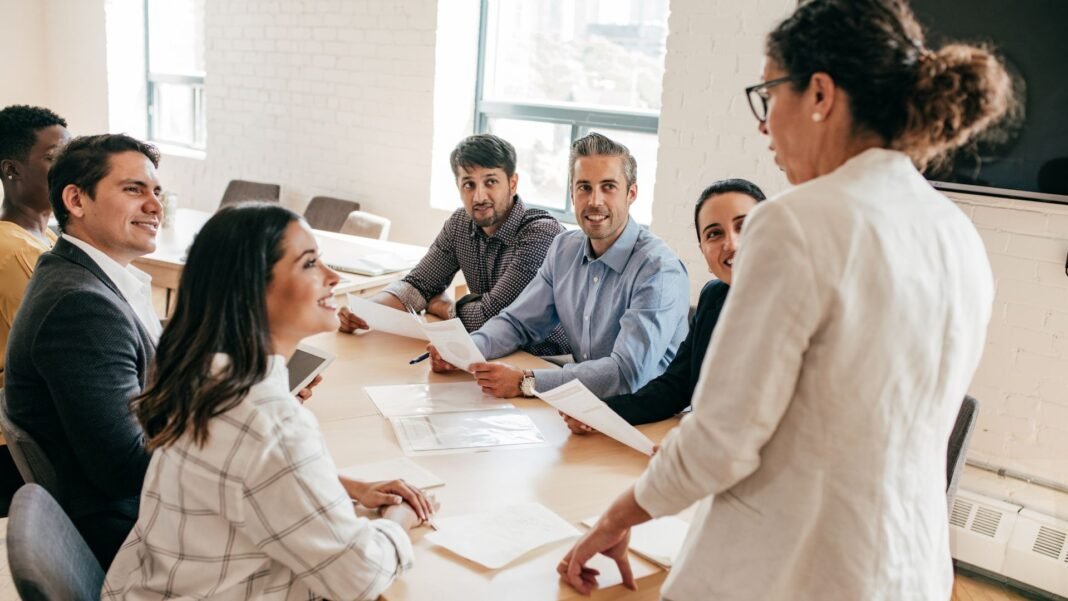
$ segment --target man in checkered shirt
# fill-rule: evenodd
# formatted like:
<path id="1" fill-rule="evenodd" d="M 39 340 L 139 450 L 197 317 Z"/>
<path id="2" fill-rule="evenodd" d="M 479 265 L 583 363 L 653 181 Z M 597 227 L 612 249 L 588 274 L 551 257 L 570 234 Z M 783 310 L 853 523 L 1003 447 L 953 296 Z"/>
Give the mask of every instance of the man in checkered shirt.
<path id="1" fill-rule="evenodd" d="M 511 303 L 526 287 L 538 271 L 554 238 L 563 231 L 563 227 L 546 211 L 526 207 L 517 194 L 516 153 L 511 143 L 491 134 L 479 134 L 463 139 L 450 155 L 450 162 L 464 207 L 453 213 L 422 260 L 405 278 L 372 297 L 372 301 L 400 310 L 424 311 L 444 319 L 459 318 L 467 330 L 473 332 Z M 557 326 L 545 339 L 533 342 L 522 349 L 541 356 L 570 354 L 570 346 L 561 326 Z M 454 302 L 446 291 L 458 270 L 462 270 L 470 293 Z M 341 331 L 348 332 L 368 327 L 365 321 L 343 307 L 340 313 Z"/>

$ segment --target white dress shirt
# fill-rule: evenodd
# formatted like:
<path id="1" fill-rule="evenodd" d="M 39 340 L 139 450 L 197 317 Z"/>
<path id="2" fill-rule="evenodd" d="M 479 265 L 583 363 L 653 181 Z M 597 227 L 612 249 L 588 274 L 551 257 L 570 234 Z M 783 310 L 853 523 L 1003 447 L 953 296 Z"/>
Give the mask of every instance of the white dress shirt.
<path id="1" fill-rule="evenodd" d="M 635 487 L 637 502 L 654 517 L 678 512 L 695 501 L 701 501 L 683 550 L 662 591 L 670 600 L 948 600 L 952 584 L 945 491 L 947 442 L 959 408 L 980 359 L 993 298 L 993 279 L 984 246 L 967 216 L 923 179 L 903 153 L 876 148 L 858 155 L 832 173 L 798 186 L 758 206 L 747 219 L 731 292 L 712 339 L 693 399 L 693 412 L 668 437 Z"/>
<path id="2" fill-rule="evenodd" d="M 130 305 L 153 341 L 158 342 L 163 329 L 152 304 L 151 276 L 132 265 L 123 266 L 106 254 L 85 241 L 65 233 L 61 236 L 86 253 L 113 282 Z"/>
<path id="3" fill-rule="evenodd" d="M 145 477 L 138 520 L 108 571 L 102 598 L 135 600 L 160 599 L 374 599 L 413 562 L 413 551 L 406 531 L 394 522 L 356 517 L 352 502 L 338 479 L 338 471 L 326 447 L 314 416 L 289 393 L 285 358 L 272 356 L 267 379 L 255 385 L 236 407 L 211 420 L 209 437 L 201 448 L 188 433 L 172 445 L 155 451 Z M 229 359 L 217 354 L 215 364 L 218 369 Z"/>

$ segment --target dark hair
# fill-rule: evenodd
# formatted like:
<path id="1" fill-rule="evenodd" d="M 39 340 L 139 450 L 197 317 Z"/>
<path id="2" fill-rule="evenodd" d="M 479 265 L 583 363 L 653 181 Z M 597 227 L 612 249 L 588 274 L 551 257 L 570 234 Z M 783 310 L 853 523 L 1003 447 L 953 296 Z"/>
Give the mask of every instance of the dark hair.
<path id="1" fill-rule="evenodd" d="M 77 137 L 65 146 L 57 156 L 48 173 L 49 195 L 53 211 L 61 231 L 65 230 L 69 215 L 63 201 L 63 190 L 70 185 L 74 185 L 87 194 L 91 199 L 95 195 L 97 184 L 109 174 L 111 167 L 110 159 L 111 155 L 127 152 L 139 152 L 145 155 L 157 168 L 161 159 L 158 150 L 153 146 L 124 134 L 102 134 L 98 135 Z"/>
<path id="2" fill-rule="evenodd" d="M 624 174 L 628 188 L 637 182 L 637 163 L 627 147 L 599 133 L 592 132 L 574 141 L 571 146 L 569 157 L 569 174 L 573 178 L 575 164 L 578 158 L 593 156 L 616 156 L 622 159 Z"/>
<path id="3" fill-rule="evenodd" d="M 52 111 L 46 108 L 23 105 L 13 105 L 0 110 L 0 159 L 26 160 L 30 151 L 37 140 L 37 132 L 42 129 L 56 125 L 67 127 L 67 122 L 61 117 Z"/>
<path id="4" fill-rule="evenodd" d="M 210 420 L 238 405 L 254 385 L 266 377 L 271 347 L 266 298 L 273 267 L 284 254 L 283 241 L 289 223 L 302 219 L 296 213 L 275 203 L 249 202 L 220 209 L 200 230 L 190 250 L 181 277 L 174 314 L 162 333 L 146 390 L 131 402 L 131 409 L 143 428 L 148 450 L 169 446 L 190 431 L 196 444 L 201 445 L 207 440 Z M 216 353 L 228 354 L 229 364 L 222 368 L 212 365 Z"/>
<path id="5" fill-rule="evenodd" d="M 492 134 L 475 134 L 460 141 L 450 155 L 450 163 L 454 177 L 459 177 L 459 171 L 461 167 L 469 171 L 472 167 L 493 168 L 501 168 L 509 179 L 516 171 L 516 153 L 514 147 L 507 141 Z"/>
<path id="6" fill-rule="evenodd" d="M 699 241 L 701 234 L 698 221 L 698 215 L 705 202 L 714 196 L 729 193 L 740 193 L 752 197 L 757 203 L 765 200 L 766 196 L 758 186 L 748 180 L 740 178 L 730 178 L 716 181 L 702 191 L 695 205 L 694 212 L 694 223 Z"/>
<path id="7" fill-rule="evenodd" d="M 1000 60 L 987 48 L 952 43 L 935 52 L 926 48 L 923 31 L 905 0 L 811 0 L 804 2 L 767 37 L 767 55 L 793 77 L 795 90 L 806 90 L 813 73 L 826 72 L 848 95 L 854 125 L 882 137 L 889 147 L 906 152 L 921 167 L 960 146 L 1009 112 L 1015 103 L 1012 81 Z"/>

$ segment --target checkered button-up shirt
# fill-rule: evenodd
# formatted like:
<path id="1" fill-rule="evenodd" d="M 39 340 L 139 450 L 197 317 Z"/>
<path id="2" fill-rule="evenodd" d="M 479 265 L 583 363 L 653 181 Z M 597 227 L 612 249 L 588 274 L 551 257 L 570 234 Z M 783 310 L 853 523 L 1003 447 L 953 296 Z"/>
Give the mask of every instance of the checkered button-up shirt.
<path id="1" fill-rule="evenodd" d="M 326 448 L 314 417 L 289 392 L 284 357 L 272 356 L 269 377 L 255 386 L 238 406 L 211 420 L 208 442 L 200 449 L 187 434 L 173 445 L 155 451 L 145 478 L 138 520 L 107 573 L 102 599 L 201 599 L 224 600 L 267 599 L 374 599 L 412 563 L 413 553 L 407 533 L 393 521 L 359 519 L 338 479 L 338 472 Z"/>
<path id="2" fill-rule="evenodd" d="M 472 298 L 462 303 L 456 313 L 468 331 L 476 331 L 487 321 L 513 302 L 532 280 L 540 267 L 554 238 L 563 231 L 563 227 L 546 211 L 526 207 L 517 195 L 514 204 L 505 220 L 491 236 L 487 235 L 462 208 L 453 213 L 422 260 L 404 279 L 389 286 L 385 289 L 415 311 L 423 311 L 431 298 L 445 291 L 458 270 L 462 271 Z M 545 339 L 534 342 L 522 349 L 540 356 L 570 354 L 570 346 L 562 328 L 556 327 Z"/>

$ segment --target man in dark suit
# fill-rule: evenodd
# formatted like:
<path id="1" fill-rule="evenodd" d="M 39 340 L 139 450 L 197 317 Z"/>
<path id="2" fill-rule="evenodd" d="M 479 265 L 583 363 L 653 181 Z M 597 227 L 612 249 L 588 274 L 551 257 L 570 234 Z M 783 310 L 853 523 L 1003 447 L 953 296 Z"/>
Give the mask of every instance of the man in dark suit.
<path id="1" fill-rule="evenodd" d="M 106 570 L 137 517 L 139 495 L 150 456 L 143 447 L 143 432 L 130 413 L 128 401 L 142 390 L 161 327 L 151 306 L 150 278 L 129 262 L 154 250 L 161 217 L 160 185 L 155 172 L 160 157 L 154 147 L 124 135 L 101 135 L 74 139 L 61 153 L 48 173 L 50 200 L 62 233 L 54 248 L 40 259 L 13 324 L 7 352 L 6 394 L 10 418 L 37 439 L 57 471 L 62 504 Z"/>

